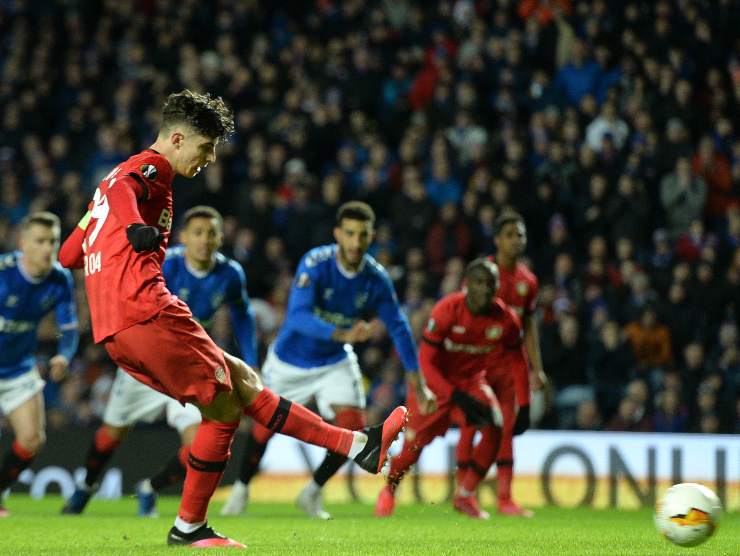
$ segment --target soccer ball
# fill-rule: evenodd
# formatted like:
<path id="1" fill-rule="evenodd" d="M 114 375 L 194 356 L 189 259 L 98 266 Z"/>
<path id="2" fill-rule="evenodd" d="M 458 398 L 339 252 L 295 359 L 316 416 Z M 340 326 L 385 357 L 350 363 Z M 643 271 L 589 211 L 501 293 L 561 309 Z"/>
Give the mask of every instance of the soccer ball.
<path id="1" fill-rule="evenodd" d="M 722 510 L 720 500 L 714 492 L 701 484 L 693 483 L 682 483 L 675 485 L 668 489 L 663 498 L 657 502 L 654 519 L 658 531 L 668 540 L 678 545 L 688 547 L 699 545 L 711 536 L 718 525 Z"/>

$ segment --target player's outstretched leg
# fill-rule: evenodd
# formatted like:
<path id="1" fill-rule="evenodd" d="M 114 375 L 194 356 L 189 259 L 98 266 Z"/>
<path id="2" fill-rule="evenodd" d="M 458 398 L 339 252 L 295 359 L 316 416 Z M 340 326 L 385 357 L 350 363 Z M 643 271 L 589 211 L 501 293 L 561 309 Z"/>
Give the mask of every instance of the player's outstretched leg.
<path id="1" fill-rule="evenodd" d="M 326 483 L 341 467 L 348 460 L 345 456 L 329 451 L 320 465 L 314 472 L 312 480 L 303 488 L 296 501 L 297 506 L 304 510 L 309 517 L 326 520 L 331 519 L 331 515 L 322 506 L 322 488 Z M 365 429 L 366 421 L 364 411 L 358 407 L 346 407 L 334 408 L 335 414 L 335 422 L 340 427 L 355 431 Z"/>
<path id="2" fill-rule="evenodd" d="M 104 423 L 96 432 L 85 459 L 85 468 L 86 472 L 84 480 L 77 483 L 75 490 L 62 509 L 63 514 L 79 514 L 83 512 L 87 504 L 94 493 L 105 466 L 111 458 L 117 448 L 128 433 L 128 428 L 122 427 L 114 427 Z"/>
<path id="3" fill-rule="evenodd" d="M 402 406 L 397 407 L 383 423 L 366 428 L 362 432 L 352 431 L 329 424 L 304 406 L 281 397 L 262 385 L 258 375 L 242 361 L 224 353 L 230 369 L 233 383 L 244 404 L 244 413 L 274 433 L 281 433 L 324 448 L 352 459 L 365 470 L 374 474 L 379 473 L 387 457 L 389 447 L 407 423 L 408 410 Z"/>
<path id="4" fill-rule="evenodd" d="M 273 434 L 270 430 L 254 421 L 252 429 L 246 439 L 240 468 L 239 477 L 232 486 L 229 497 L 221 510 L 221 515 L 228 516 L 240 515 L 244 512 L 249 498 L 249 485 L 254 476 L 258 473 L 261 460 L 265 452 L 269 440 Z"/>

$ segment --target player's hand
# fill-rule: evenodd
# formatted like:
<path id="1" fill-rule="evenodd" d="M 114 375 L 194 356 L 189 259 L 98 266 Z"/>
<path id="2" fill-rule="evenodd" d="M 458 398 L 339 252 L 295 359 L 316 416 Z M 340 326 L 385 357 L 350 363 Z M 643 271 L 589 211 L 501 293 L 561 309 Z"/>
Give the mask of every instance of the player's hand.
<path id="1" fill-rule="evenodd" d="M 127 239 L 132 246 L 135 252 L 139 253 L 147 251 L 153 251 L 157 250 L 164 237 L 160 232 L 158 228 L 139 223 L 130 224 L 126 229 Z"/>
<path id="2" fill-rule="evenodd" d="M 49 377 L 53 382 L 58 382 L 64 379 L 67 373 L 69 362 L 64 355 L 59 354 L 52 357 L 49 361 Z"/>
<path id="3" fill-rule="evenodd" d="M 357 322 L 348 330 L 337 330 L 336 339 L 341 342 L 353 344 L 367 341 L 372 333 L 373 327 L 366 321 L 362 320 Z"/>
<path id="4" fill-rule="evenodd" d="M 482 425 L 486 426 L 495 424 L 491 406 L 480 401 L 466 393 L 459 390 L 454 390 L 451 397 L 452 402 L 456 405 L 461 408 L 464 413 L 469 424 L 474 425 Z"/>
<path id="5" fill-rule="evenodd" d="M 536 371 L 534 370 L 530 371 L 529 375 L 529 379 L 530 389 L 533 391 L 538 391 L 544 388 L 548 380 L 543 370 L 540 369 Z"/>
<path id="6" fill-rule="evenodd" d="M 417 402 L 422 415 L 429 415 L 437 410 L 437 402 L 435 394 L 423 383 L 419 382 L 417 385 L 415 390 Z"/>
<path id="7" fill-rule="evenodd" d="M 513 430 L 513 435 L 520 435 L 524 433 L 530 426 L 530 407 L 527 405 L 519 407 Z"/>

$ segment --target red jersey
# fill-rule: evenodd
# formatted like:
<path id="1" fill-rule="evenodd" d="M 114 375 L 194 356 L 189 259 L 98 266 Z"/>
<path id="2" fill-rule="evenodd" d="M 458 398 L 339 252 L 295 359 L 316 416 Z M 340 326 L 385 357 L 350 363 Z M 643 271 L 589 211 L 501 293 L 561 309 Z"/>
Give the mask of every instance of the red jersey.
<path id="1" fill-rule="evenodd" d="M 538 289 L 538 281 L 535 275 L 523 264 L 517 263 L 513 269 L 508 269 L 501 265 L 497 265 L 499 270 L 500 284 L 496 297 L 500 298 L 509 306 L 513 308 L 522 319 L 526 316 L 532 314 L 536 308 Z M 495 258 L 489 255 L 488 259 L 495 263 Z"/>
<path id="2" fill-rule="evenodd" d="M 172 216 L 172 182 L 174 174 L 169 162 L 155 150 L 147 149 L 118 165 L 100 182 L 91 205 L 90 219 L 85 228 L 82 243 L 84 254 L 85 283 L 91 316 L 94 342 L 100 342 L 122 330 L 151 318 L 175 299 L 167 289 L 161 270 L 170 231 Z M 119 221 L 110 211 L 106 195 L 113 187 L 131 187 L 136 194 L 137 208 L 145 224 L 158 227 L 164 238 L 157 252 L 136 253 L 126 237 L 126 227 L 129 223 Z"/>
<path id="3" fill-rule="evenodd" d="M 522 329 L 520 320 L 514 311 L 499 299 L 494 299 L 490 313 L 483 315 L 475 315 L 469 311 L 465 302 L 466 293 L 457 292 L 445 296 L 434 306 L 422 338 L 420 349 L 420 365 L 429 386 L 439 398 L 445 399 L 449 397 L 453 388 L 485 372 L 490 362 L 498 353 L 516 348 L 521 345 Z"/>

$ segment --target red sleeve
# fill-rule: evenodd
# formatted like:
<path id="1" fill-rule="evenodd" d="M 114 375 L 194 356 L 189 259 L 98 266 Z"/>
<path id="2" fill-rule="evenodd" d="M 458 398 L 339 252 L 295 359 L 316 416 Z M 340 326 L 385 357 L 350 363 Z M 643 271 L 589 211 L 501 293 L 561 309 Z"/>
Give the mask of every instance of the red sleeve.
<path id="1" fill-rule="evenodd" d="M 135 178 L 128 176 L 124 176 L 111 185 L 106 192 L 106 195 L 111 212 L 124 227 L 128 226 L 135 223 L 144 223 L 137 206 L 137 199 L 143 197 L 146 193 L 143 186 Z"/>
<path id="2" fill-rule="evenodd" d="M 522 322 L 517 313 L 507 306 L 505 306 L 505 331 L 503 339 L 503 343 L 507 348 L 518 349 L 523 345 L 523 327 Z"/>
<path id="3" fill-rule="evenodd" d="M 530 314 L 534 313 L 536 309 L 538 296 L 538 281 L 535 275 L 531 276 L 530 290 L 529 297 L 526 309 L 527 313 Z"/>
<path id="4" fill-rule="evenodd" d="M 422 337 L 419 353 L 420 367 L 428 386 L 440 400 L 448 399 L 454 389 L 446 379 L 444 371 L 439 365 L 438 361 L 440 352 L 443 348 L 443 341 L 448 336 L 452 321 L 452 313 L 448 302 L 443 298 L 433 309 Z"/>
<path id="5" fill-rule="evenodd" d="M 82 243 L 84 239 L 85 230 L 76 225 L 74 230 L 65 241 L 61 247 L 58 256 L 59 261 L 65 268 L 83 268 L 84 253 L 82 247 Z"/>

